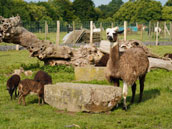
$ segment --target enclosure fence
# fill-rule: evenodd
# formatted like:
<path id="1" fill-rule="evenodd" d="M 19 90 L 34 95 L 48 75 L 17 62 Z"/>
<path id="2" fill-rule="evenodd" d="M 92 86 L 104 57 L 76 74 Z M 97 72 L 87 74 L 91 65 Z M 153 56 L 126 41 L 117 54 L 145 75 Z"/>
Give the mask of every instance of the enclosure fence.
<path id="1" fill-rule="evenodd" d="M 112 28 L 116 26 L 118 26 L 120 31 L 121 30 L 125 30 L 127 34 L 118 36 L 120 39 L 129 40 L 133 39 L 142 41 L 147 45 L 172 45 L 172 21 L 152 21 L 145 23 L 131 23 L 119 22 L 121 23 L 113 22 L 98 22 L 93 21 L 91 26 L 91 21 L 79 22 L 73 22 L 70 24 L 65 23 L 67 22 L 62 22 L 56 21 L 52 22 L 48 22 L 44 21 L 46 22 L 36 22 L 22 23 L 25 28 L 31 32 L 35 33 L 40 39 L 44 39 L 49 40 L 55 43 L 61 44 L 63 43 L 63 39 L 65 35 L 74 30 L 81 30 L 85 29 L 90 31 L 92 27 L 94 34 L 94 29 L 100 29 L 100 36 L 101 40 L 106 40 L 106 29 L 108 28 Z M 95 36 L 91 37 L 91 33 L 90 35 L 91 39 Z"/>

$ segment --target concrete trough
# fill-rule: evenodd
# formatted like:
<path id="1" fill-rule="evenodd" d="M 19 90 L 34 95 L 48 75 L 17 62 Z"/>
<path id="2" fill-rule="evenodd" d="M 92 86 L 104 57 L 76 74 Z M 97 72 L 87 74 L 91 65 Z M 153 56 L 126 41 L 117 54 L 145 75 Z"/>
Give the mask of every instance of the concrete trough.
<path id="1" fill-rule="evenodd" d="M 75 80 L 78 81 L 85 81 L 100 80 L 106 80 L 105 75 L 105 67 L 97 67 L 91 66 L 87 66 L 85 67 L 75 67 Z"/>

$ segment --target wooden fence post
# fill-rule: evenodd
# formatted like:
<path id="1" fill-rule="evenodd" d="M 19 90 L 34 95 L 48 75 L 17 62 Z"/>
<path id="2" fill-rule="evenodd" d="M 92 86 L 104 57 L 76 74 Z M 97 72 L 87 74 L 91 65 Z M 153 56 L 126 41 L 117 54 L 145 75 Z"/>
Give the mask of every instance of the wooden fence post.
<path id="1" fill-rule="evenodd" d="M 93 21 L 90 21 L 90 44 L 93 44 Z"/>
<path id="2" fill-rule="evenodd" d="M 124 21 L 124 41 L 127 41 L 127 21 Z"/>
<path id="3" fill-rule="evenodd" d="M 101 29 L 100 34 L 100 40 L 102 40 L 103 39 L 102 34 L 103 29 L 102 25 L 102 21 L 100 24 L 100 31 Z"/>
<path id="4" fill-rule="evenodd" d="M 83 29 L 83 25 L 81 25 L 80 27 L 81 31 Z"/>
<path id="5" fill-rule="evenodd" d="M 102 23 L 101 21 L 100 26 L 101 32 L 103 30 Z"/>
<path id="6" fill-rule="evenodd" d="M 170 22 L 170 39 L 172 42 L 172 22 Z"/>
<path id="7" fill-rule="evenodd" d="M 59 46 L 60 40 L 60 21 L 57 21 L 57 28 L 56 41 L 56 45 Z"/>
<path id="8" fill-rule="evenodd" d="M 75 29 L 75 21 L 73 21 L 73 32 Z"/>
<path id="9" fill-rule="evenodd" d="M 141 24 L 141 41 L 143 41 L 143 24 Z"/>
<path id="10" fill-rule="evenodd" d="M 48 25 L 46 20 L 45 22 L 45 40 L 47 40 L 48 29 Z"/>
<path id="11" fill-rule="evenodd" d="M 156 39 L 156 37 L 155 34 L 156 36 L 155 29 L 156 26 L 154 22 L 154 28 L 153 29 L 154 35 L 154 39 Z"/>
<path id="12" fill-rule="evenodd" d="M 112 29 L 114 27 L 114 23 L 112 21 L 111 26 Z"/>
<path id="13" fill-rule="evenodd" d="M 156 47 L 158 45 L 159 33 L 158 31 L 159 27 L 159 22 L 157 22 L 157 26 L 156 39 Z"/>
<path id="14" fill-rule="evenodd" d="M 149 40 L 151 36 L 151 21 L 149 21 Z"/>
<path id="15" fill-rule="evenodd" d="M 164 22 L 164 38 L 166 38 L 166 22 Z"/>
<path id="16" fill-rule="evenodd" d="M 19 45 L 16 45 L 16 50 L 19 51 Z"/>

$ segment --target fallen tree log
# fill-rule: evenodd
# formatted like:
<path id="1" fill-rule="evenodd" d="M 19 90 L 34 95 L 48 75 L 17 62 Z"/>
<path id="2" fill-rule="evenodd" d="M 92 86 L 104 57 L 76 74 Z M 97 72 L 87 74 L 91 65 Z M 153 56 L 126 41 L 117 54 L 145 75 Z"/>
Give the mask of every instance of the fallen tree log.
<path id="1" fill-rule="evenodd" d="M 165 69 L 171 71 L 172 69 L 172 63 L 170 61 L 156 58 L 149 57 L 148 60 L 149 58 L 149 71 L 152 69 L 158 68 Z"/>
<path id="2" fill-rule="evenodd" d="M 62 46 L 57 47 L 54 43 L 53 45 L 50 41 L 42 40 L 40 40 L 32 33 L 28 31 L 24 28 L 21 25 L 20 17 L 18 16 L 15 17 L 7 18 L 0 17 L 0 41 L 2 42 L 18 44 L 22 46 L 28 48 L 26 49 L 30 51 L 30 55 L 33 57 L 36 57 L 41 60 L 46 61 L 47 58 L 60 58 L 69 59 L 71 54 L 71 52 L 70 48 L 66 47 L 60 47 Z"/>

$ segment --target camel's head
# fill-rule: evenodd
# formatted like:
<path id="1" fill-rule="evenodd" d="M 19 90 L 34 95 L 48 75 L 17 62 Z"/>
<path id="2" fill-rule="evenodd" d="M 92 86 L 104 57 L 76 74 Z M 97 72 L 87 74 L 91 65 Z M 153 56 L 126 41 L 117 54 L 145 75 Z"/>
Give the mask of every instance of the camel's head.
<path id="1" fill-rule="evenodd" d="M 106 29 L 107 39 L 111 42 L 116 42 L 117 40 L 118 34 L 121 34 L 125 31 L 121 30 L 123 31 L 119 31 L 119 27 L 114 27 L 116 28 L 108 28 Z"/>

